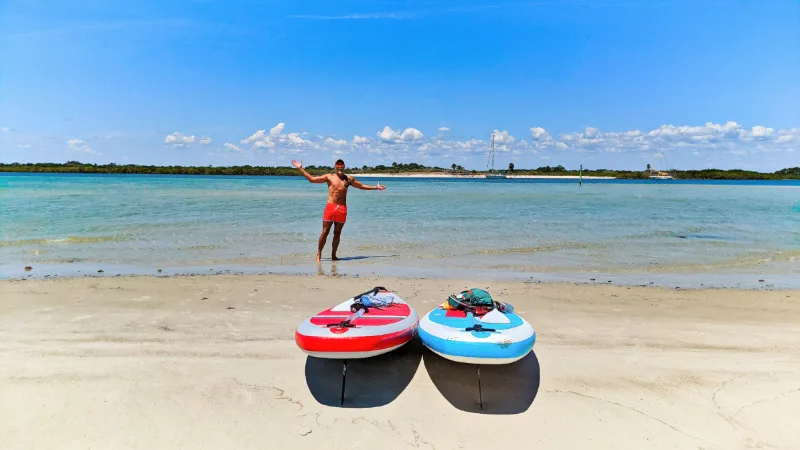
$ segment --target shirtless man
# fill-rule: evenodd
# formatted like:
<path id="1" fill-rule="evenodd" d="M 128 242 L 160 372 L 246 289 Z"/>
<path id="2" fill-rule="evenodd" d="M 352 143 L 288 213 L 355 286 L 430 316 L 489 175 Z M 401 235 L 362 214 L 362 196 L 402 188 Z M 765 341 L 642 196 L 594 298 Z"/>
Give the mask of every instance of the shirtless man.
<path id="1" fill-rule="evenodd" d="M 292 165 L 300 171 L 310 183 L 327 183 L 329 191 L 328 200 L 323 215 L 322 231 L 319 240 L 316 261 L 320 261 L 322 252 L 332 225 L 334 226 L 334 235 L 332 243 L 332 261 L 339 260 L 336 254 L 340 239 L 341 232 L 346 220 L 347 211 L 346 202 L 347 190 L 350 185 L 363 190 L 386 190 L 379 182 L 374 186 L 364 185 L 353 177 L 344 174 L 345 163 L 340 159 L 335 162 L 335 173 L 318 176 L 312 176 L 302 166 L 302 162 L 292 160 Z"/>

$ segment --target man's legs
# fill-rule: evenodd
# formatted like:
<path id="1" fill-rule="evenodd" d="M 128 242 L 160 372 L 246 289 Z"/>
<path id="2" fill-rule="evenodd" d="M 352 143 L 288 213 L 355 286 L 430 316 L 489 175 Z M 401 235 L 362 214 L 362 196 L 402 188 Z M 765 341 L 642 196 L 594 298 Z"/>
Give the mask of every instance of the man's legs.
<path id="1" fill-rule="evenodd" d="M 336 255 L 337 250 L 339 245 L 341 232 L 345 223 L 335 222 L 334 225 L 334 235 L 332 243 L 332 261 L 336 261 L 339 259 Z"/>
<path id="2" fill-rule="evenodd" d="M 318 248 L 318 252 L 316 258 L 318 262 L 321 260 L 321 254 L 326 242 L 329 233 L 333 222 L 327 222 L 323 221 L 321 234 L 319 238 Z M 339 243 L 335 240 L 334 240 L 335 244 Z"/>

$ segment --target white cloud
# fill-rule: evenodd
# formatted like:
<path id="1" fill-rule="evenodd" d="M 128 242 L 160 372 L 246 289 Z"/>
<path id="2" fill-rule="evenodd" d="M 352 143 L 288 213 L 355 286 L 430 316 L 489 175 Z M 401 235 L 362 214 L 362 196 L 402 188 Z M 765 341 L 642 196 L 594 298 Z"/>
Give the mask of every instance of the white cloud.
<path id="1" fill-rule="evenodd" d="M 676 127 L 673 125 L 664 125 L 649 132 L 648 136 L 661 137 L 692 136 L 725 136 L 730 137 L 738 135 L 743 131 L 742 126 L 735 122 L 730 121 L 724 124 L 716 124 L 709 122 L 702 126 L 682 126 Z"/>
<path id="2" fill-rule="evenodd" d="M 267 135 L 265 130 L 262 129 L 257 131 L 249 137 L 240 141 L 241 144 L 252 144 L 252 148 L 271 148 L 275 146 L 275 144 L 271 137 L 271 135 Z"/>
<path id="3" fill-rule="evenodd" d="M 404 142 L 410 140 L 417 141 L 423 139 L 424 137 L 423 133 L 419 130 L 414 128 L 408 128 L 402 133 L 401 138 Z"/>
<path id="4" fill-rule="evenodd" d="M 91 140 L 98 139 L 103 139 L 107 140 L 116 139 L 123 137 L 124 136 L 120 133 L 97 133 L 91 136 Z"/>
<path id="5" fill-rule="evenodd" d="M 239 147 L 231 143 L 226 142 L 225 144 L 224 142 L 224 148 L 228 150 L 238 152 L 242 152 L 242 149 Z"/>
<path id="6" fill-rule="evenodd" d="M 519 154 L 521 147 L 527 144 L 525 141 L 518 141 L 515 137 L 505 130 L 502 131 L 495 129 L 492 133 L 495 145 L 495 150 L 498 152 L 510 152 Z M 487 141 L 486 148 L 481 147 L 480 152 L 488 152 L 491 148 L 491 138 Z M 470 148 L 480 146 L 481 141 L 468 141 Z"/>
<path id="7" fill-rule="evenodd" d="M 499 145 L 506 145 L 514 143 L 516 140 L 516 138 L 508 133 L 509 132 L 505 130 L 499 131 L 495 129 L 493 133 L 496 146 Z"/>
<path id="8" fill-rule="evenodd" d="M 531 127 L 530 129 L 532 136 L 533 141 L 546 141 L 552 139 L 550 135 L 544 128 L 538 127 Z"/>
<path id="9" fill-rule="evenodd" d="M 388 143 L 402 143 L 412 141 L 418 141 L 424 139 L 424 134 L 419 130 L 415 128 L 407 128 L 403 131 L 398 130 L 394 130 L 388 126 L 385 126 L 383 130 L 376 133 L 376 134 L 381 141 Z"/>
<path id="10" fill-rule="evenodd" d="M 175 148 L 182 148 L 190 146 L 196 142 L 203 146 L 211 145 L 213 141 L 211 137 L 205 136 L 198 138 L 194 135 L 187 135 L 181 132 L 174 132 L 174 133 L 167 135 L 163 144 L 170 145 Z M 111 135 L 98 135 L 97 138 L 112 138 Z"/>
<path id="11" fill-rule="evenodd" d="M 562 133 L 555 139 L 542 128 L 531 128 L 534 148 L 545 149 L 549 148 L 582 152 L 600 151 L 605 152 L 648 152 L 680 149 L 685 148 L 702 151 L 725 151 L 734 150 L 740 147 L 746 147 L 763 152 L 788 150 L 788 144 L 794 141 L 796 137 L 800 137 L 800 130 L 796 129 L 775 131 L 772 127 L 754 126 L 748 129 L 737 123 L 728 121 L 724 124 L 707 123 L 701 126 L 685 126 L 663 125 L 650 131 L 632 130 L 613 132 L 606 132 L 594 127 L 587 127 L 581 132 L 572 132 Z"/>
<path id="12" fill-rule="evenodd" d="M 166 144 L 170 144 L 174 147 L 184 147 L 195 142 L 196 138 L 193 134 L 188 136 L 180 132 L 175 132 L 166 136 L 164 143 Z"/>
<path id="13" fill-rule="evenodd" d="M 322 146 L 312 140 L 304 138 L 307 133 L 302 133 L 296 132 L 285 134 L 285 123 L 281 122 L 269 130 L 268 135 L 265 129 L 257 131 L 249 137 L 240 141 L 241 144 L 250 144 L 253 149 L 267 149 L 268 153 L 273 153 L 277 149 L 281 149 L 289 152 L 296 153 L 306 149 L 318 149 Z M 318 135 L 315 139 L 321 139 Z"/>
<path id="14" fill-rule="evenodd" d="M 278 151 L 296 153 L 315 151 L 322 155 L 354 154 L 384 161 L 412 161 L 430 157 L 454 159 L 465 158 L 485 158 L 491 147 L 491 135 L 493 134 L 498 152 L 507 152 L 519 160 L 526 155 L 550 156 L 548 152 L 599 153 L 640 153 L 650 161 L 655 153 L 672 161 L 672 157 L 668 153 L 675 150 L 686 150 L 687 155 L 698 154 L 693 157 L 707 157 L 713 154 L 726 155 L 744 153 L 753 155 L 771 152 L 789 152 L 800 143 L 800 128 L 788 129 L 776 129 L 760 125 L 745 127 L 735 122 L 717 124 L 710 122 L 697 126 L 691 126 L 666 124 L 649 130 L 632 129 L 617 131 L 606 131 L 590 125 L 579 131 L 555 133 L 534 125 L 529 128 L 530 136 L 519 140 L 508 130 L 495 129 L 490 133 L 481 133 L 482 139 L 465 136 L 456 137 L 442 132 L 446 127 L 439 128 L 437 134 L 427 137 L 417 128 L 396 129 L 386 126 L 372 138 L 356 134 L 349 140 L 301 132 L 287 133 L 283 121 L 272 128 L 259 130 L 240 142 L 254 149 L 266 149 L 271 153 Z M 238 147 L 226 144 L 226 149 L 237 151 Z M 601 158 L 587 155 L 581 158 Z"/>
<path id="15" fill-rule="evenodd" d="M 26 149 L 31 148 L 31 144 L 17 144 L 16 146 L 19 148 Z"/>
<path id="16" fill-rule="evenodd" d="M 372 13 L 362 14 L 336 15 L 292 15 L 288 17 L 297 19 L 318 20 L 357 20 L 380 19 L 406 19 L 414 17 L 415 15 L 405 12 L 390 12 L 386 13 Z"/>
<path id="17" fill-rule="evenodd" d="M 393 130 L 387 125 L 383 130 L 377 133 L 379 139 L 384 142 L 394 142 L 398 140 L 400 136 L 400 132 Z"/>
<path id="18" fill-rule="evenodd" d="M 774 133 L 774 129 L 761 126 L 753 126 L 750 133 L 752 137 L 757 138 L 766 138 L 770 136 Z"/>
<path id="19" fill-rule="evenodd" d="M 284 137 L 281 134 L 278 141 L 283 142 L 283 140 L 287 141 L 294 147 L 300 147 L 305 146 L 314 147 L 318 146 L 312 141 L 302 138 L 300 133 L 290 133 Z"/>
<path id="20" fill-rule="evenodd" d="M 420 9 L 378 12 L 354 13 L 336 15 L 314 14 L 297 14 L 288 16 L 291 18 L 309 20 L 377 20 L 381 19 L 402 20 L 408 20 L 437 15 L 449 14 L 468 13 L 484 10 L 513 7 L 507 3 L 499 2 L 498 4 L 478 5 L 450 6 L 428 9 Z"/>
<path id="21" fill-rule="evenodd" d="M 88 154 L 97 155 L 101 155 L 101 153 L 94 150 L 84 141 L 79 139 L 73 139 L 66 141 L 68 148 L 73 151 L 80 152 Z"/>
<path id="22" fill-rule="evenodd" d="M 270 130 L 270 135 L 271 137 L 275 137 L 280 136 L 285 127 L 285 123 L 281 122 L 271 129 Z"/>
<path id="23" fill-rule="evenodd" d="M 338 147 L 336 148 L 343 146 L 347 144 L 347 141 L 342 139 L 338 140 L 328 137 L 328 138 L 324 140 L 324 144 L 331 147 Z"/>
<path id="24" fill-rule="evenodd" d="M 437 129 L 438 132 L 443 133 L 451 131 L 452 130 L 448 127 L 445 127 L 443 126 Z"/>

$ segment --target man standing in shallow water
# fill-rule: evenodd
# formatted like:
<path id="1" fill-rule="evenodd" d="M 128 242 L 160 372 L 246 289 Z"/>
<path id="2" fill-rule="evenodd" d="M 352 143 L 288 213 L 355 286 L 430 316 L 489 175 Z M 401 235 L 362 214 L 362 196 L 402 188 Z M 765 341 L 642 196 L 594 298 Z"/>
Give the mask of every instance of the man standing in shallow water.
<path id="1" fill-rule="evenodd" d="M 326 206 L 323 215 L 322 231 L 319 240 L 316 260 L 320 261 L 322 252 L 332 225 L 334 229 L 334 235 L 332 243 L 332 261 L 340 260 L 336 254 L 342 229 L 346 221 L 347 212 L 346 199 L 348 187 L 352 186 L 364 190 L 386 190 L 379 182 L 374 186 L 364 185 L 353 177 L 344 175 L 345 163 L 340 159 L 335 162 L 334 173 L 317 176 L 312 176 L 302 166 L 302 162 L 292 160 L 292 165 L 300 171 L 310 183 L 321 183 L 325 182 L 328 184 L 329 194 Z"/>

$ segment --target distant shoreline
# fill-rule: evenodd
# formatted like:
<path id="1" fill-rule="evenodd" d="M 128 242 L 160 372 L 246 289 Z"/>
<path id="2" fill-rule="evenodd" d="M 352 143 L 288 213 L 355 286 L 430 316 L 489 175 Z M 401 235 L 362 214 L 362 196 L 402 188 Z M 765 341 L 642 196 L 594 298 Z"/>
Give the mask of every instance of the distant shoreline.
<path id="1" fill-rule="evenodd" d="M 276 167 L 262 166 L 175 166 L 98 164 L 91 164 L 72 161 L 65 163 L 0 163 L 0 174 L 10 173 L 75 174 L 164 175 L 247 176 L 301 176 L 298 170 L 292 167 L 280 166 Z M 448 168 L 425 166 L 417 163 L 401 164 L 393 163 L 390 167 L 385 165 L 350 167 L 347 171 L 350 175 L 366 178 L 384 177 L 402 179 L 492 179 L 492 173 L 485 171 L 466 170 L 462 167 Z M 641 171 L 602 169 L 569 170 L 560 165 L 534 168 L 520 168 L 516 167 L 492 172 L 508 179 L 574 180 L 582 178 L 589 180 L 648 180 L 650 167 Z M 737 169 L 667 170 L 673 180 L 800 180 L 800 167 L 791 167 L 770 173 L 766 173 Z M 332 167 L 310 165 L 305 168 L 311 175 L 322 175 L 333 172 Z"/>
<path id="2" fill-rule="evenodd" d="M 427 173 L 362 173 L 345 171 L 349 175 L 358 178 L 396 178 L 419 179 L 487 179 L 486 174 L 461 174 L 439 173 L 435 172 Z M 144 175 L 167 176 L 219 176 L 220 174 L 162 173 L 135 173 L 101 172 L 68 172 L 24 171 L 0 171 L 0 175 L 7 174 L 78 175 Z M 647 178 L 622 178 L 613 176 L 571 175 L 504 175 L 506 179 L 581 179 L 591 180 L 643 179 Z M 299 173 L 297 174 L 277 174 L 257 175 L 221 174 L 222 176 L 262 176 L 285 177 L 303 177 Z"/>
<path id="3" fill-rule="evenodd" d="M 368 178 L 372 177 L 377 178 L 463 178 L 486 179 L 486 174 L 457 174 L 437 173 L 433 172 L 431 173 L 412 173 L 390 174 L 371 173 L 359 174 L 354 174 L 354 176 Z M 507 175 L 504 176 L 508 179 L 578 179 L 582 176 L 576 175 Z M 617 179 L 617 177 L 609 176 L 583 176 L 582 179 Z"/>
<path id="4" fill-rule="evenodd" d="M 302 178 L 302 174 L 296 173 L 204 173 L 200 171 L 194 172 L 122 172 L 100 171 L 86 171 L 4 170 L 0 166 L 0 176 L 29 175 L 74 175 L 99 176 L 103 175 L 118 176 L 162 176 L 166 177 L 201 176 L 214 177 L 218 176 L 237 177 L 271 177 Z M 373 178 L 410 179 L 423 180 L 427 179 L 480 180 L 491 180 L 485 173 L 467 174 L 456 174 L 441 172 L 371 173 L 361 173 L 357 171 L 346 171 L 347 174 L 358 178 L 369 179 Z M 517 179 L 564 180 L 595 180 L 618 181 L 663 181 L 650 179 L 646 177 L 582 175 L 571 174 L 567 175 L 541 175 L 523 174 L 515 175 L 505 174 L 503 178 L 511 180 Z M 734 182 L 750 182 L 754 181 L 775 182 L 795 182 L 800 181 L 800 177 L 789 176 L 785 177 L 686 177 L 678 176 L 670 180 L 662 180 L 667 183 L 677 181 Z M 313 175 L 318 175 L 331 172 L 314 170 L 309 172 Z"/>

